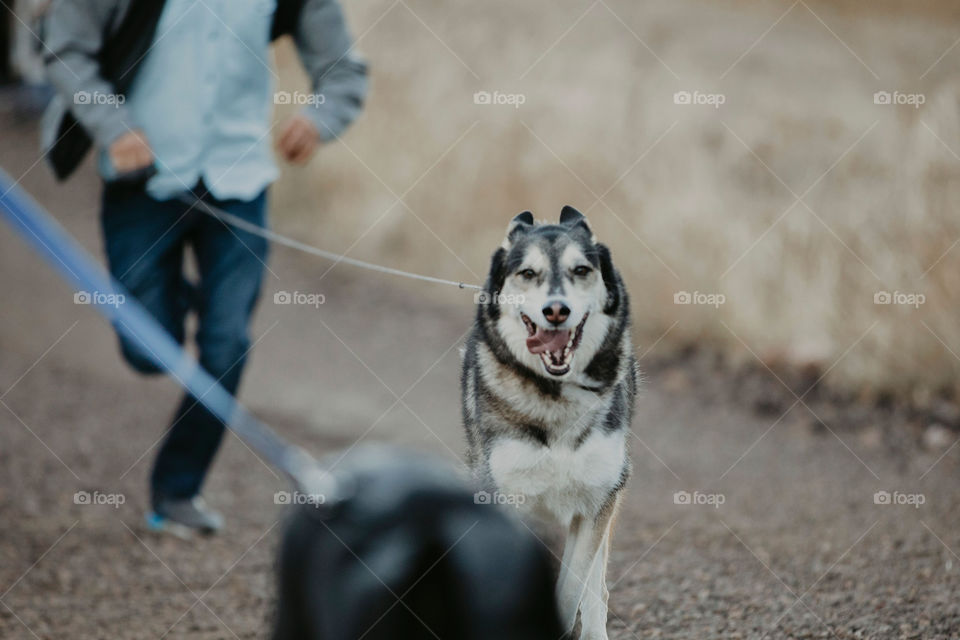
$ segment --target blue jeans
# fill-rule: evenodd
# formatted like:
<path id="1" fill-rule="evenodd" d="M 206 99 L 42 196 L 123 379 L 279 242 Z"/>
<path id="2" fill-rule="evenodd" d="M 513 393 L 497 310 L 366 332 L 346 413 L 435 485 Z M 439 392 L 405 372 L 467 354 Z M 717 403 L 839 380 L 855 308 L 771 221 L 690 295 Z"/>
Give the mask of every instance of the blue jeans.
<path id="1" fill-rule="evenodd" d="M 110 271 L 180 344 L 184 343 L 186 314 L 193 308 L 198 314 L 197 344 L 200 364 L 232 394 L 237 392 L 250 343 L 248 325 L 259 294 L 268 249 L 266 240 L 231 227 L 177 200 L 156 201 L 140 189 L 107 187 L 103 194 L 102 225 Z M 155 461 L 151 478 L 153 503 L 163 497 L 188 498 L 198 494 L 224 434 L 224 425 L 187 394 L 177 410 Z M 201 184 L 193 192 L 205 201 L 257 225 L 266 226 L 266 191 L 250 201 L 214 199 Z M 122 355 L 134 369 L 143 373 L 160 372 L 147 351 L 139 344 L 120 338 Z M 195 285 L 184 276 L 184 257 L 188 245 L 194 253 L 199 279 Z"/>

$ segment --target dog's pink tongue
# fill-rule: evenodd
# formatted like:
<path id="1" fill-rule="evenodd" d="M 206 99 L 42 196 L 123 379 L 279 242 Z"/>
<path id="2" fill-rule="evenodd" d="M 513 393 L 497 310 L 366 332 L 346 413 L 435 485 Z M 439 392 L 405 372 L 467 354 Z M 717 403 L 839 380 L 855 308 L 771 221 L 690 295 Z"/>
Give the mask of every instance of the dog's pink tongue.
<path id="1" fill-rule="evenodd" d="M 534 354 L 539 354 L 547 351 L 554 352 L 561 351 L 568 341 L 570 334 L 570 330 L 546 330 L 538 326 L 534 335 L 527 338 L 526 343 L 529 351 Z"/>

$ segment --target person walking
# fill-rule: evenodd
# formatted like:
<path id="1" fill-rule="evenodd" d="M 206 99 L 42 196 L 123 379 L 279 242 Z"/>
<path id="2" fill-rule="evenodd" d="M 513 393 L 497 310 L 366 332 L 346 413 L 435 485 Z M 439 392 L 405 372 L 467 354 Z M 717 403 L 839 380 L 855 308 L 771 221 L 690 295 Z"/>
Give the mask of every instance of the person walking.
<path id="1" fill-rule="evenodd" d="M 249 329 L 269 250 L 265 239 L 227 226 L 180 199 L 185 193 L 259 226 L 266 226 L 267 190 L 278 174 L 270 139 L 281 159 L 304 165 L 322 143 L 335 140 L 362 111 L 367 88 L 367 65 L 355 55 L 340 5 L 334 0 L 54 0 L 44 24 L 45 68 L 57 95 L 45 115 L 41 136 L 45 154 L 58 178 L 68 178 L 91 147 L 97 147 L 99 172 L 104 181 L 101 221 L 110 273 L 181 343 L 185 342 L 185 318 L 192 309 L 199 317 L 196 337 L 200 364 L 230 392 L 236 395 L 251 346 Z M 224 518 L 204 501 L 200 491 L 224 434 L 224 425 L 193 398 L 186 395 L 177 408 L 157 454 L 151 476 L 150 527 L 182 533 L 220 531 Z M 272 40 L 290 34 L 312 86 L 300 101 L 304 108 L 274 128 L 271 121 L 274 102 L 291 102 L 274 93 L 270 48 Z M 148 374 L 160 371 L 143 346 L 120 336 L 122 356 L 137 371 Z M 194 254 L 198 279 L 192 283 L 183 272 L 186 250 Z M 122 180 L 136 174 L 140 180 Z"/>

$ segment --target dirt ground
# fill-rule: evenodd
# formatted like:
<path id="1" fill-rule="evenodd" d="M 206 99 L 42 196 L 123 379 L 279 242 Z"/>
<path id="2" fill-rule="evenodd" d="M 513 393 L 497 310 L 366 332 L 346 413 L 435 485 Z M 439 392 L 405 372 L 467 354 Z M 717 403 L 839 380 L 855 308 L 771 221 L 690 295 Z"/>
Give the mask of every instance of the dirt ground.
<path id="1" fill-rule="evenodd" d="M 922 447 L 897 415 L 852 426 L 821 402 L 763 403 L 705 358 L 650 363 L 642 358 L 650 344 L 637 347 L 648 374 L 637 408 L 632 451 L 634 468 L 610 563 L 611 638 L 957 638 L 960 633 L 960 514 L 956 484 L 960 461 L 952 437 Z M 273 571 L 281 511 L 272 498 L 283 482 L 234 436 L 228 439 L 205 490 L 209 500 L 228 515 L 227 531 L 215 539 L 187 542 L 151 535 L 142 525 L 151 455 L 180 391 L 166 379 L 133 377 L 121 363 L 111 331 L 90 308 L 74 304 L 72 292 L 4 228 L 0 228 L 0 354 L 0 638 L 265 638 L 273 604 Z M 241 397 L 258 415 L 317 454 L 339 450 L 358 440 L 396 442 L 455 460 L 463 449 L 458 403 L 458 349 L 473 313 L 471 294 L 451 289 L 446 307 L 422 302 L 417 286 L 339 266 L 327 274 L 328 265 L 277 249 L 254 331 L 257 343 Z M 36 163 L 34 130 L 3 121 L 0 166 L 16 177 L 96 255 L 102 255 L 97 220 L 98 188 L 89 167 L 66 187 L 56 187 L 45 168 Z M 280 290 L 321 293 L 327 298 L 320 308 L 273 304 L 273 294 Z M 124 496 L 124 504 L 74 504 L 78 490 Z M 885 491 L 899 504 L 875 504 L 875 493 Z M 691 492 L 695 504 L 676 504 L 678 491 Z"/>

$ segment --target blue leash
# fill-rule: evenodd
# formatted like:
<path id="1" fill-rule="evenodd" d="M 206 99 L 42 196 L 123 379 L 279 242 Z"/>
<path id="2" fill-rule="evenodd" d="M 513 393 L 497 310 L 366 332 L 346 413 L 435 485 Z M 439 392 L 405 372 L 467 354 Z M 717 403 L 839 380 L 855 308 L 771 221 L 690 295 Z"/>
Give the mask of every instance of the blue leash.
<path id="1" fill-rule="evenodd" d="M 12 180 L 6 172 L 0 169 L 0 214 L 25 242 L 31 246 L 78 291 L 95 292 L 102 295 L 91 296 L 91 303 L 125 337 L 142 345 L 147 354 L 199 402 L 273 466 L 286 474 L 296 488 L 305 493 L 324 495 L 329 505 L 335 493 L 334 479 L 319 468 L 315 460 L 304 450 L 287 442 L 249 412 L 187 353 L 132 296 L 83 249 L 57 221 Z M 114 304 L 120 294 L 124 296 L 122 304 Z"/>

